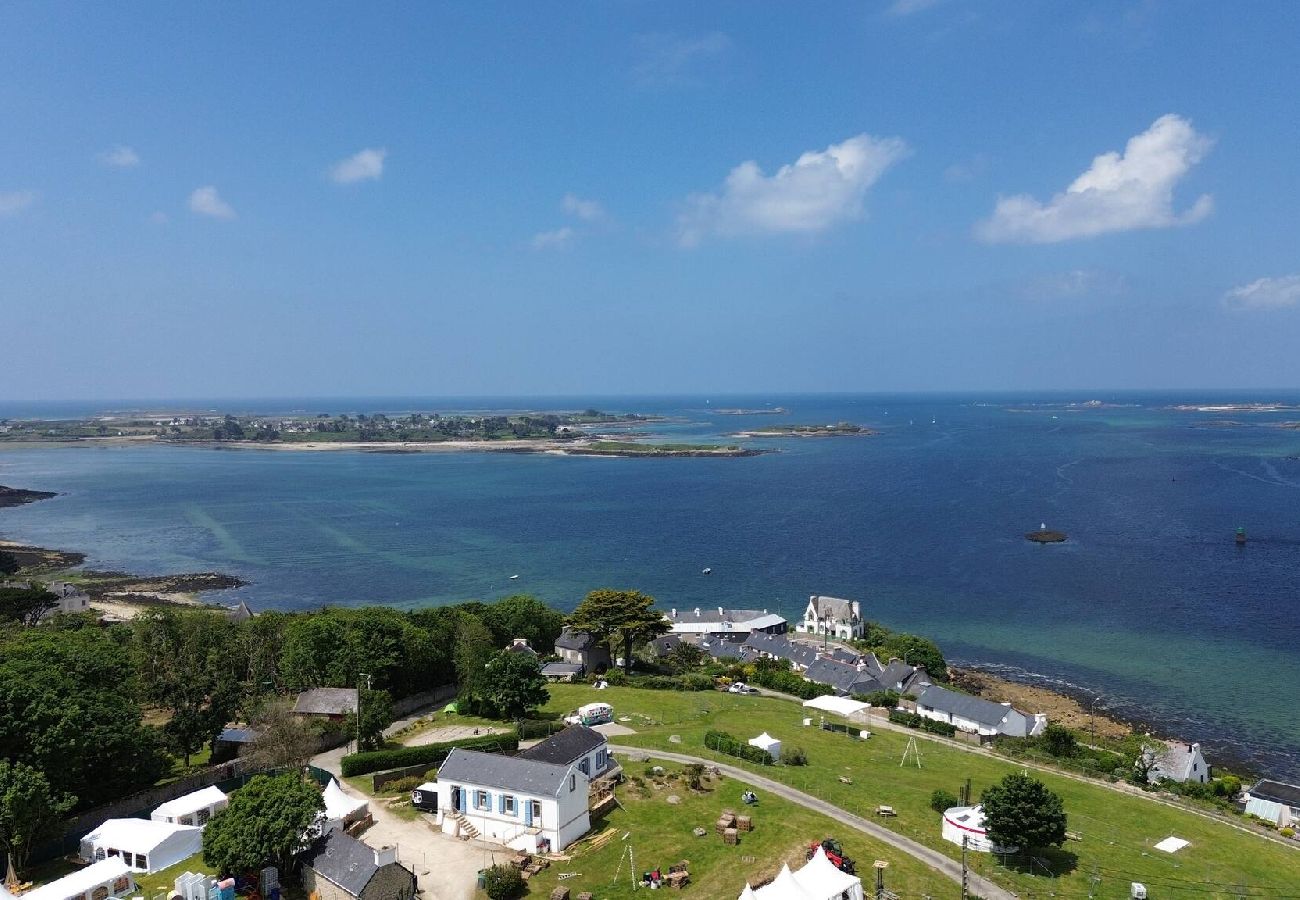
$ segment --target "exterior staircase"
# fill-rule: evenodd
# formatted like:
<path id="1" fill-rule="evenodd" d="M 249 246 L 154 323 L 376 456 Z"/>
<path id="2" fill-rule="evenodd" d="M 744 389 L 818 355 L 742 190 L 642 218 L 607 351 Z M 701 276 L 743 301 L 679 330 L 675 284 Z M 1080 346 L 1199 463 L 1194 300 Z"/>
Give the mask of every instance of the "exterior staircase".
<path id="1" fill-rule="evenodd" d="M 460 839 L 466 841 L 478 838 L 480 833 L 474 825 L 459 811 L 452 810 L 449 815 L 451 819 L 458 825 L 457 834 Z"/>

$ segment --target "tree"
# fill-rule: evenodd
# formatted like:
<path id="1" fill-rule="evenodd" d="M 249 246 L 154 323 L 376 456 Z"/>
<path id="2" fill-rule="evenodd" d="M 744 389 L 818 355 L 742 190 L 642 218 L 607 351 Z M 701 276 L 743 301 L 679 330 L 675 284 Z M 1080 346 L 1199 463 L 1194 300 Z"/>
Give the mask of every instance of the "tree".
<path id="1" fill-rule="evenodd" d="M 472 699 L 482 695 L 485 684 L 485 667 L 498 648 L 490 631 L 477 616 L 466 613 L 456 617 L 454 661 L 460 696 Z"/>
<path id="2" fill-rule="evenodd" d="M 75 803 L 75 798 L 55 791 L 43 773 L 23 763 L 0 759 L 0 855 L 7 855 L 18 871 L 24 869 L 32 848 L 36 842 L 57 833 L 63 818 Z"/>
<path id="3" fill-rule="evenodd" d="M 359 693 L 360 712 L 347 716 L 346 733 L 357 735 L 358 743 L 358 751 L 376 750 L 381 749 L 384 737 L 383 732 L 394 720 L 393 701 L 388 691 L 360 688 Z"/>
<path id="4" fill-rule="evenodd" d="M 675 645 L 662 660 L 672 671 L 679 674 L 692 671 L 705 664 L 709 658 L 706 653 L 697 646 L 683 641 Z"/>
<path id="5" fill-rule="evenodd" d="M 256 776 L 232 795 L 228 807 L 214 815 L 205 828 L 202 838 L 204 861 L 224 875 L 257 870 L 269 864 L 276 864 L 283 873 L 289 871 L 295 855 L 302 849 L 303 836 L 324 806 L 322 795 L 315 785 L 304 781 L 295 772 L 279 776 Z"/>
<path id="6" fill-rule="evenodd" d="M 484 702 L 493 709 L 499 718 L 521 719 L 529 712 L 547 703 L 550 697 L 537 658 L 530 655 L 503 650 L 494 655 L 486 666 L 483 696 Z"/>
<path id="7" fill-rule="evenodd" d="M 1047 788 L 1041 781 L 1021 773 L 1010 773 L 1000 783 L 984 790 L 981 799 L 988 836 L 997 845 L 1027 851 L 1049 847 L 1060 847 L 1066 839 L 1067 820 L 1060 797 Z"/>
<path id="8" fill-rule="evenodd" d="M 1070 757 L 1075 754 L 1078 744 L 1075 734 L 1067 728 L 1059 723 L 1050 723 L 1046 728 L 1042 736 L 1043 747 L 1052 755 L 1061 758 Z"/>
<path id="9" fill-rule="evenodd" d="M 665 617 L 653 608 L 654 598 L 638 591 L 607 589 L 599 589 L 591 592 L 580 602 L 568 619 L 568 623 L 576 630 L 585 632 L 608 644 L 612 652 L 621 644 L 625 670 L 630 672 L 634 647 L 670 631 L 671 626 Z"/>
<path id="10" fill-rule="evenodd" d="M 504 647 L 515 638 L 525 638 L 534 649 L 543 654 L 548 654 L 561 632 L 564 622 L 564 615 L 532 595 L 520 594 L 506 597 L 489 605 L 480 616 L 492 633 L 497 647 Z"/>
<path id="11" fill-rule="evenodd" d="M 946 660 L 938 646 L 928 639 L 905 633 L 892 633 L 879 648 L 883 657 L 895 657 L 906 660 L 909 664 L 923 668 L 935 681 L 946 681 L 948 677 Z"/>
<path id="12" fill-rule="evenodd" d="M 35 626 L 51 610 L 58 607 L 58 596 L 40 587 L 28 587 L 26 588 L 0 588 L 0 622 L 16 622 L 26 626 Z"/>
<path id="13" fill-rule="evenodd" d="M 12 575 L 19 571 L 21 567 L 17 558 L 13 553 L 5 550 L 0 550 L 0 575 Z"/>
<path id="14" fill-rule="evenodd" d="M 254 766 L 267 769 L 286 768 L 299 768 L 305 765 L 312 755 L 316 745 L 316 737 L 308 723 L 292 713 L 288 703 L 272 703 L 265 706 L 252 721 L 252 729 L 256 734 L 248 754 Z"/>

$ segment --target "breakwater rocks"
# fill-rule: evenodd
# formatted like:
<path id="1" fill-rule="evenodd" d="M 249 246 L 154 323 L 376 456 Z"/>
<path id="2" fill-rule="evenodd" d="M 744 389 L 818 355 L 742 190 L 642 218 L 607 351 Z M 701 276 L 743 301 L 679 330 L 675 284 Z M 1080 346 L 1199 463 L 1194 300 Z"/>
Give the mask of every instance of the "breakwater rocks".
<path id="1" fill-rule="evenodd" d="M 40 491 L 8 487 L 0 484 L 0 508 L 14 507 L 52 498 L 58 495 L 54 492 Z"/>
<path id="2" fill-rule="evenodd" d="M 1042 544 L 1057 543 L 1063 542 L 1067 540 L 1067 535 L 1063 532 L 1046 529 L 1042 529 L 1025 533 L 1025 538 L 1030 541 Z"/>

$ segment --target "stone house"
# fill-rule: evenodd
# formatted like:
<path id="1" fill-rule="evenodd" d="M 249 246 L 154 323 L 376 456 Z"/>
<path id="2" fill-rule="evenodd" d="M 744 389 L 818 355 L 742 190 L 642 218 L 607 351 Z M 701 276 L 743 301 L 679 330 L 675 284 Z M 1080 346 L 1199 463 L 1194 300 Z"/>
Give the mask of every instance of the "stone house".
<path id="1" fill-rule="evenodd" d="M 415 873 L 398 862 L 396 846 L 374 849 L 340 830 L 333 830 L 315 842 L 302 858 L 302 881 L 305 892 L 322 900 L 412 900 L 416 892 Z"/>

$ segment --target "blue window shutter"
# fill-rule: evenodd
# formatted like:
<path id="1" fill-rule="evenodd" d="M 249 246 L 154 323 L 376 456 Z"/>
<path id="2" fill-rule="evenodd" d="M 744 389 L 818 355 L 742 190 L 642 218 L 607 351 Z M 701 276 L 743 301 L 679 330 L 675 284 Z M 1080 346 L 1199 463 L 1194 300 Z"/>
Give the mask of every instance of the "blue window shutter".
<path id="1" fill-rule="evenodd" d="M 498 813 L 504 814 L 505 810 L 505 797 L 504 793 L 498 795 Z"/>

